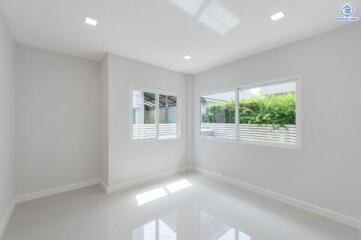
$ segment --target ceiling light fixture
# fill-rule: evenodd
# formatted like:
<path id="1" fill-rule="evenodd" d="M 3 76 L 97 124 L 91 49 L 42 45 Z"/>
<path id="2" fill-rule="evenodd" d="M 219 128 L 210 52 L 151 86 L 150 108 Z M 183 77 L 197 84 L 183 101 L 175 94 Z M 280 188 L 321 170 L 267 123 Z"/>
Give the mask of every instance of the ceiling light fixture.
<path id="1" fill-rule="evenodd" d="M 192 57 L 188 55 L 187 55 L 185 56 L 184 57 L 185 60 L 190 60 Z"/>
<path id="2" fill-rule="evenodd" d="M 272 21 L 277 21 L 285 17 L 285 14 L 281 11 L 277 13 L 276 13 L 271 16 Z"/>
<path id="3" fill-rule="evenodd" d="M 92 26 L 96 26 L 98 22 L 97 20 L 87 17 L 85 19 L 85 23 L 86 23 Z"/>

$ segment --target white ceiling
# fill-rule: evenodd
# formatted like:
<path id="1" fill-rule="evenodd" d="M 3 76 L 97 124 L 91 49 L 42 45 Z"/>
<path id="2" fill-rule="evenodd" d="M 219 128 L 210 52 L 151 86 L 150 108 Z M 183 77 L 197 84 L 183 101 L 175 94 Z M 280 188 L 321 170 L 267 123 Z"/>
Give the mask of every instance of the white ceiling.
<path id="1" fill-rule="evenodd" d="M 15 41 L 28 45 L 63 53 L 96 60 L 101 60 L 105 53 L 109 52 L 130 58 L 186 73 L 196 73 L 247 56 L 317 34 L 346 24 L 336 21 L 342 0 L 199 0 L 0 0 L 0 7 L 1 13 Z M 283 11 L 287 17 L 277 22 L 272 22 L 269 16 L 279 11 Z M 84 17 L 90 17 L 98 20 L 98 25 L 94 27 L 84 24 Z M 352 0 L 357 9 L 361 9 L 361 0 Z M 183 55 L 191 55 L 192 59 L 188 61 L 183 59 Z"/>

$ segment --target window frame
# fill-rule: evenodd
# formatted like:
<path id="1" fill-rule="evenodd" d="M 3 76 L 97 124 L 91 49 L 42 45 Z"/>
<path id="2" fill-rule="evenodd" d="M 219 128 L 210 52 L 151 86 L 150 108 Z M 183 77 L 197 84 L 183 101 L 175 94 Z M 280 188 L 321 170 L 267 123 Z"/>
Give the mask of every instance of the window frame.
<path id="1" fill-rule="evenodd" d="M 302 124 L 301 119 L 301 76 L 297 75 L 298 76 L 287 77 L 279 79 L 259 82 L 251 84 L 239 85 L 234 87 L 204 92 L 201 92 L 197 97 L 198 120 L 197 123 L 197 137 L 200 139 L 225 142 L 245 144 L 278 147 L 282 148 L 299 149 L 301 148 L 301 128 Z M 235 103 L 239 102 L 239 91 L 241 90 L 259 87 L 270 86 L 290 82 L 295 82 L 296 84 L 296 144 L 288 144 L 282 143 L 266 142 L 254 140 L 250 141 L 244 140 L 239 140 L 239 104 L 236 104 L 235 109 L 235 117 L 236 127 L 235 131 L 236 139 L 229 139 L 210 136 L 205 136 L 201 134 L 202 113 L 201 110 L 201 97 L 213 94 L 235 91 Z"/>
<path id="2" fill-rule="evenodd" d="M 161 90 L 144 88 L 140 87 L 131 87 L 130 92 L 130 106 L 129 110 L 130 122 L 130 131 L 129 129 L 130 134 L 129 137 L 132 142 L 141 142 L 158 141 L 173 140 L 177 140 L 181 138 L 180 129 L 180 94 L 172 92 Z M 156 133 L 154 138 L 142 139 L 134 139 L 133 136 L 133 92 L 136 91 L 140 91 L 155 94 L 155 104 L 156 102 L 155 111 L 155 117 Z M 173 96 L 177 98 L 176 125 L 176 137 L 172 138 L 159 138 L 159 95 L 162 95 Z"/>
<path id="3" fill-rule="evenodd" d="M 229 138 L 225 138 L 210 136 L 206 136 L 201 134 L 202 115 L 201 108 L 201 104 L 200 104 L 202 96 L 217 94 L 229 92 L 234 92 L 235 102 L 236 102 L 238 98 L 237 89 L 231 88 L 230 89 L 226 89 L 214 91 L 212 91 L 202 94 L 199 95 L 198 100 L 198 112 L 199 110 L 198 119 L 198 137 L 206 138 L 210 139 L 214 139 L 231 142 L 237 140 L 238 136 L 237 132 L 238 132 L 238 126 L 237 122 L 239 121 L 236 114 L 238 113 L 238 107 L 235 107 L 235 131 L 237 131 L 234 138 L 233 139 Z"/>

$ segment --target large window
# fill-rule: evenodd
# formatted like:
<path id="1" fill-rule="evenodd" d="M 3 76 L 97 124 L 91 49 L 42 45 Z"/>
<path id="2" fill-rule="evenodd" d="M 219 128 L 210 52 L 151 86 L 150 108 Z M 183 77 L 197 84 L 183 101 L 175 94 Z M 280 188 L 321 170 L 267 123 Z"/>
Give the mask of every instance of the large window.
<path id="1" fill-rule="evenodd" d="M 136 140 L 145 139 L 161 139 L 178 138 L 178 97 L 174 95 L 159 93 L 148 91 L 134 90 L 132 93 L 132 139 Z"/>
<path id="2" fill-rule="evenodd" d="M 279 144 L 291 146 L 298 144 L 297 137 L 297 80 L 291 80 L 289 81 L 284 81 L 272 84 L 261 85 L 256 87 L 238 88 L 233 91 L 203 96 L 200 98 L 201 114 L 200 135 L 206 136 L 236 139 L 240 141 L 259 143 L 264 143 Z"/>
<path id="3" fill-rule="evenodd" d="M 296 82 L 288 82 L 273 85 L 263 86 L 253 88 L 239 89 L 239 140 L 290 144 L 296 144 Z"/>

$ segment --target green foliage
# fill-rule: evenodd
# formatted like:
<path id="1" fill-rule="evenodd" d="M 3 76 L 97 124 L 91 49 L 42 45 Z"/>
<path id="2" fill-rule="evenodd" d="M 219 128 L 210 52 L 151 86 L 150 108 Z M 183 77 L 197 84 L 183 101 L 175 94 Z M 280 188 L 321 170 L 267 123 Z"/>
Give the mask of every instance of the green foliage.
<path id="1" fill-rule="evenodd" d="M 294 125 L 296 120 L 296 95 L 291 93 L 280 95 L 267 95 L 255 97 L 240 100 L 239 115 L 240 113 L 240 124 L 246 124 L 273 125 L 274 128 L 283 127 L 286 125 Z M 202 122 L 207 123 L 235 123 L 235 102 L 233 101 L 217 101 L 208 103 L 202 111 Z"/>
<path id="2" fill-rule="evenodd" d="M 218 101 L 207 104 L 203 112 L 202 113 L 202 122 L 207 123 L 234 123 L 235 121 L 235 103 L 232 99 L 231 101 Z"/>

